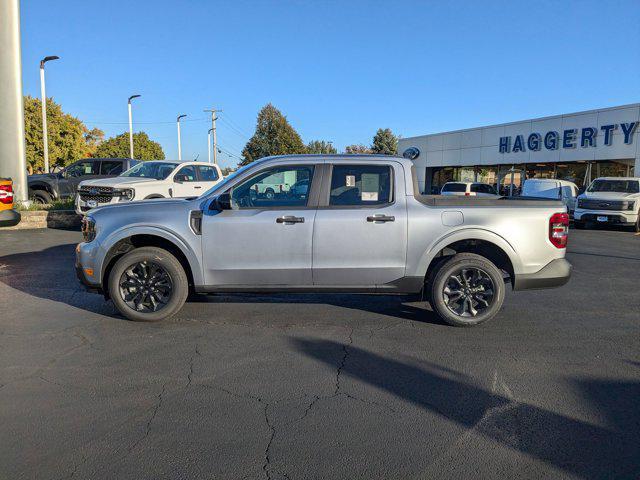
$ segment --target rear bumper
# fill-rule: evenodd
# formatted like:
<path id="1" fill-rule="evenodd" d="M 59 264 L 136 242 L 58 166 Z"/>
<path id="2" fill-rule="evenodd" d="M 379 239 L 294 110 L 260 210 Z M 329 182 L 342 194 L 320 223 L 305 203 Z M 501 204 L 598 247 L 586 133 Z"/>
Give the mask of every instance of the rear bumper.
<path id="1" fill-rule="evenodd" d="M 0 211 L 0 227 L 9 227 L 17 225 L 21 221 L 21 217 L 20 213 L 14 210 L 10 209 L 11 210 L 4 210 Z"/>
<path id="2" fill-rule="evenodd" d="M 571 277 L 572 266 L 565 258 L 553 260 L 539 271 L 531 274 L 523 274 L 515 275 L 514 290 L 540 289 L 558 287 L 567 283 Z"/>

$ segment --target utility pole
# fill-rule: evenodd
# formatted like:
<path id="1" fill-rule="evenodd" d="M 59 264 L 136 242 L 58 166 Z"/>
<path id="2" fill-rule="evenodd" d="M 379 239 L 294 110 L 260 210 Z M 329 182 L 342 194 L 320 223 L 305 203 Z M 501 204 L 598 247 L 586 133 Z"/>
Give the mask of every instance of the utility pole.
<path id="1" fill-rule="evenodd" d="M 186 114 L 182 114 L 177 117 L 177 124 L 178 144 L 178 159 L 180 162 L 182 158 L 181 155 L 181 138 L 180 123 L 180 119 L 185 117 L 187 116 Z"/>
<path id="2" fill-rule="evenodd" d="M 217 144 L 216 127 L 215 123 L 217 119 L 216 112 L 222 112 L 222 110 L 211 109 L 207 109 L 203 112 L 211 112 L 212 126 L 211 130 L 213 133 L 213 163 L 217 165 Z"/>
<path id="3" fill-rule="evenodd" d="M 18 0 L 0 0 L 0 43 L 2 50 L 0 57 L 0 82 L 2 89 L 0 104 L 0 177 L 10 177 L 13 181 L 13 186 L 16 200 L 22 202 L 27 201 L 28 197 L 23 106 L 20 28 L 20 9 Z"/>
<path id="4" fill-rule="evenodd" d="M 208 130 L 208 163 L 211 163 L 211 133 L 213 129 L 214 128 L 212 128 Z"/>
<path id="5" fill-rule="evenodd" d="M 133 95 L 128 98 L 128 104 L 129 126 L 129 130 L 130 152 L 130 158 L 133 159 L 134 157 L 133 139 L 132 120 L 132 108 L 131 103 L 132 99 L 140 97 L 142 95 L 135 94 L 137 95 Z"/>
<path id="6" fill-rule="evenodd" d="M 46 106 L 46 100 L 45 77 L 44 68 L 46 62 L 59 59 L 59 56 L 47 56 L 40 61 L 40 79 L 41 83 L 42 113 L 43 139 L 44 165 L 44 169 L 45 173 L 49 173 L 48 143 L 47 123 Z"/>

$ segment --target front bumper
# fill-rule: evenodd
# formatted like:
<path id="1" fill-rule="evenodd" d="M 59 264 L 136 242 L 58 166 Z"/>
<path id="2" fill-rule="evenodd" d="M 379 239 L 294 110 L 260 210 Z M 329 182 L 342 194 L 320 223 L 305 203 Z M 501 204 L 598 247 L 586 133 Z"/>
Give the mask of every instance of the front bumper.
<path id="1" fill-rule="evenodd" d="M 537 272 L 530 274 L 519 274 L 515 275 L 514 290 L 540 289 L 558 287 L 567 283 L 571 277 L 572 265 L 566 259 L 562 258 L 553 260 Z"/>
<path id="2" fill-rule="evenodd" d="M 576 209 L 574 213 L 574 221 L 583 222 L 589 222 L 605 224 L 625 225 L 628 226 L 633 225 L 637 222 L 639 213 L 631 211 L 593 210 Z M 606 217 L 607 221 L 598 221 L 598 217 Z"/>
<path id="3" fill-rule="evenodd" d="M 99 269 L 95 267 L 94 255 L 92 246 L 88 243 L 84 242 L 77 245 L 76 250 L 75 270 L 77 278 L 87 291 L 94 293 L 103 293 L 103 289 L 100 281 L 101 273 Z"/>
<path id="4" fill-rule="evenodd" d="M 20 222 L 21 218 L 20 213 L 14 210 L 10 209 L 8 210 L 4 210 L 0 211 L 0 227 L 11 227 L 16 225 Z"/>

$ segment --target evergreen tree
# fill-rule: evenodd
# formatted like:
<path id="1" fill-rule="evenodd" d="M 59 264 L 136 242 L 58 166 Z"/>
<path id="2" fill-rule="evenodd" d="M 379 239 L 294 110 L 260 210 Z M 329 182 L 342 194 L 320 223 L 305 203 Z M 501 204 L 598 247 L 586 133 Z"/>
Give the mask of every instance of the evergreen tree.
<path id="1" fill-rule="evenodd" d="M 390 129 L 386 128 L 387 129 L 378 129 L 373 139 L 373 142 L 371 148 L 372 152 L 377 154 L 392 155 L 396 155 L 398 146 L 398 137 L 394 135 Z"/>

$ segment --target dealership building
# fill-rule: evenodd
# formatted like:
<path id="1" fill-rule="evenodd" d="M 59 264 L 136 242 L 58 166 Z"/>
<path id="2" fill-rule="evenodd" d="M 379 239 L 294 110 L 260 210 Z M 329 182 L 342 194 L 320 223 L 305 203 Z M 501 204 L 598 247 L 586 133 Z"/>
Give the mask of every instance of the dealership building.
<path id="1" fill-rule="evenodd" d="M 527 120 L 462 130 L 399 139 L 399 152 L 415 162 L 420 190 L 426 193 L 438 193 L 443 184 L 449 181 L 476 181 L 496 185 L 503 194 L 510 192 L 517 194 L 527 178 L 555 178 L 571 180 L 581 187 L 600 176 L 640 176 L 640 104 L 627 105 Z"/>

